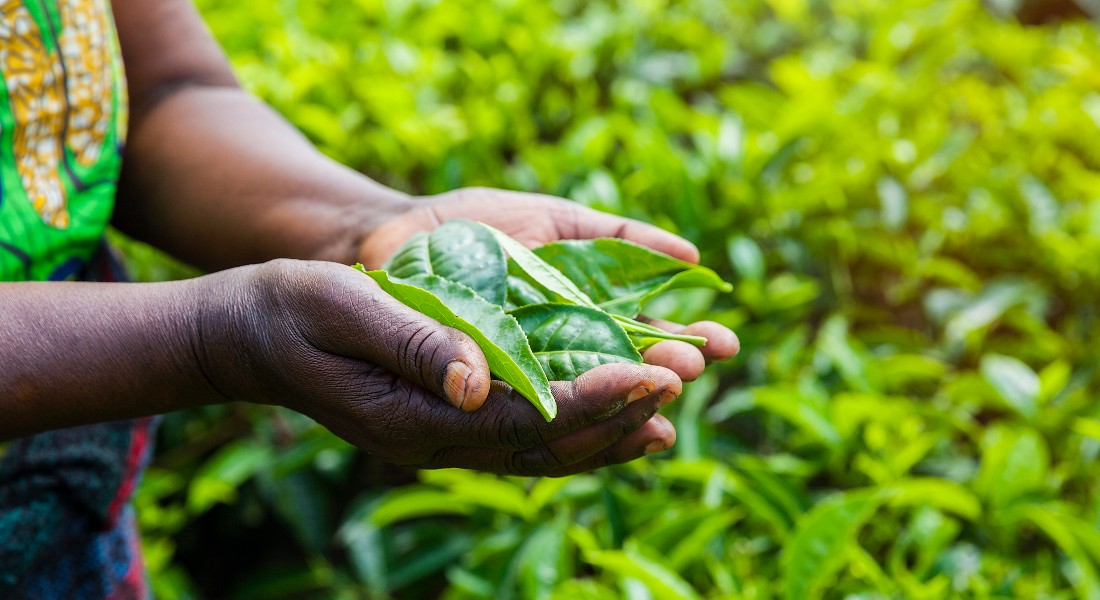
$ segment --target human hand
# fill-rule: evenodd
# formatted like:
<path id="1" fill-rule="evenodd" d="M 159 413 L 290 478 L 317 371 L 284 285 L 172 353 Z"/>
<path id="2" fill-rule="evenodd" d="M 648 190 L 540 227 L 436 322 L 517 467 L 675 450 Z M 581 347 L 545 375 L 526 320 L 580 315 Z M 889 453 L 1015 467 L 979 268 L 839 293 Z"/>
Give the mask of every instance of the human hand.
<path id="1" fill-rule="evenodd" d="M 564 239 L 588 239 L 602 237 L 616 237 L 640 244 L 688 262 L 698 263 L 699 251 L 689 242 L 669 232 L 645 223 L 604 213 L 551 196 L 483 188 L 467 188 L 423 198 L 376 228 L 360 246 L 360 261 L 369 268 L 378 268 L 406 240 L 417 231 L 429 231 L 445 221 L 460 218 L 482 221 L 497 228 L 529 247 L 534 247 Z M 702 321 L 685 326 L 664 321 L 651 321 L 655 325 L 673 332 L 705 337 L 708 342 L 701 349 L 682 341 L 668 340 L 653 345 L 642 355 L 645 362 L 670 368 L 684 381 L 694 380 L 701 374 L 708 362 L 728 359 L 739 351 L 739 341 L 732 331 L 712 321 Z"/>
<path id="2" fill-rule="evenodd" d="M 657 411 L 681 393 L 681 382 L 674 372 L 660 366 L 616 364 L 595 368 L 572 382 L 553 382 L 552 387 L 558 406 L 558 416 L 548 424 L 528 401 L 500 382 L 491 382 L 483 353 L 470 338 L 407 307 L 385 294 L 373 281 L 347 267 L 331 263 L 283 260 L 208 275 L 207 299 L 199 314 L 198 356 L 208 380 L 227 399 L 279 404 L 307 414 L 347 441 L 391 463 L 425 468 L 460 467 L 519 475 L 565 475 L 632 460 L 650 452 L 668 449 L 674 442 L 675 430 Z"/>

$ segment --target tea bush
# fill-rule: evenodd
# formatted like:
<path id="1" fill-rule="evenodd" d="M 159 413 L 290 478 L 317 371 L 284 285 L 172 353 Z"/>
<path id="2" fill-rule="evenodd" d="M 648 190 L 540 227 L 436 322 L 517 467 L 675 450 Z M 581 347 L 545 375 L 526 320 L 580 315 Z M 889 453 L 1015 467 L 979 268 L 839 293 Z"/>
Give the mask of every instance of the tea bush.
<path id="1" fill-rule="evenodd" d="M 451 470 L 406 474 L 379 466 L 298 415 L 254 407 L 217 407 L 169 416 L 162 428 L 159 453 L 137 499 L 154 586 L 161 597 L 636 598 L 1100 598 L 1100 412 L 1096 356 L 1100 351 L 1100 36 L 1086 20 L 1025 27 L 970 0 L 683 0 L 451 0 L 330 0 L 230 3 L 198 2 L 248 88 L 277 108 L 331 156 L 392 186 L 423 195 L 476 184 L 549 193 L 660 224 L 700 244 L 704 262 L 736 285 L 732 295 L 690 290 L 658 305 L 655 311 L 675 319 L 713 318 L 739 331 L 743 353 L 690 386 L 670 409 L 680 440 L 668 455 L 565 480 L 525 480 Z"/>

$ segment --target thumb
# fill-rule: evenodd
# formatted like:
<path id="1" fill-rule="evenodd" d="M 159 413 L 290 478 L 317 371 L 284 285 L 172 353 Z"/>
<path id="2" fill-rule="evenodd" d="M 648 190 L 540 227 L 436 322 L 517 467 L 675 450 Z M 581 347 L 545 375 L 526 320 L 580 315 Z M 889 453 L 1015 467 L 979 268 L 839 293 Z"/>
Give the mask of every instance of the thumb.
<path id="1" fill-rule="evenodd" d="M 489 366 L 483 352 L 469 336 L 458 330 L 441 324 L 428 317 L 407 309 L 416 316 L 404 324 L 384 333 L 381 338 L 387 347 L 379 353 L 376 362 L 393 372 L 448 400 L 453 406 L 467 412 L 478 410 L 488 397 L 491 379 Z"/>
<path id="2" fill-rule="evenodd" d="M 455 407 L 467 412 L 477 410 L 486 401 L 490 388 L 490 370 L 483 352 L 469 336 L 459 330 L 446 326 L 404 305 L 387 294 L 370 279 L 356 274 L 350 284 L 351 289 L 342 290 L 336 296 L 343 299 L 337 312 L 344 314 L 334 322 L 332 313 L 325 318 L 331 325 L 321 330 L 327 334 L 323 349 L 342 355 L 375 363 L 394 374 L 448 400 Z"/>

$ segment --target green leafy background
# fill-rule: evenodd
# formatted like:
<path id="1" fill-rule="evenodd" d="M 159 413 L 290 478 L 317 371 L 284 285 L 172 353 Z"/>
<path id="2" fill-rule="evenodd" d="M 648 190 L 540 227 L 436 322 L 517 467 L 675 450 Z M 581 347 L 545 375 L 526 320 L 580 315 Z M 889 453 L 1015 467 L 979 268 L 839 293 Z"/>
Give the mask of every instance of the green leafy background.
<path id="1" fill-rule="evenodd" d="M 734 293 L 682 292 L 653 311 L 678 319 L 712 318 L 738 330 L 744 347 L 737 360 L 713 368 L 668 409 L 680 432 L 675 449 L 657 458 L 565 480 L 527 480 L 456 471 L 411 473 L 376 463 L 298 415 L 265 407 L 224 406 L 171 415 L 162 424 L 158 454 L 136 498 L 153 587 L 162 598 L 944 598 L 1100 598 L 1100 412 L 1096 367 L 1100 332 L 1100 39 L 1093 23 L 1075 19 L 1028 27 L 973 0 L 635 0 L 282 0 L 263 2 L 198 2 L 249 89 L 272 104 L 330 155 L 392 186 L 419 194 L 478 184 L 557 194 L 591 206 L 652 221 L 699 243 L 705 263 L 736 284 Z M 146 249 L 123 241 L 139 277 L 157 280 L 189 274 Z"/>

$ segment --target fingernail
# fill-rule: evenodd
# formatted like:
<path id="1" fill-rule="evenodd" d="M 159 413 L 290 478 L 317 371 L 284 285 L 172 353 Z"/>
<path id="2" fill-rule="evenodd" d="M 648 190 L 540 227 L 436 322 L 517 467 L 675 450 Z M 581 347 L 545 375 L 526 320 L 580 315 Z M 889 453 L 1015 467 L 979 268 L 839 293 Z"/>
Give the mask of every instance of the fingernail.
<path id="1" fill-rule="evenodd" d="M 460 361 L 453 361 L 447 365 L 445 372 L 443 385 L 445 393 L 452 404 L 461 410 L 467 399 L 469 377 L 473 372 L 466 364 Z"/>
<path id="2" fill-rule="evenodd" d="M 649 455 L 665 451 L 668 447 L 663 440 L 656 440 L 651 442 L 645 447 L 644 452 L 645 455 Z"/>
<path id="3" fill-rule="evenodd" d="M 664 407 L 666 405 L 670 403 L 677 398 L 677 395 L 671 391 L 667 390 L 659 392 L 658 408 Z"/>
<path id="4" fill-rule="evenodd" d="M 647 396 L 651 393 L 651 389 L 643 385 L 639 385 L 632 390 L 628 395 L 626 399 L 626 404 L 630 404 L 638 400 Z"/>

